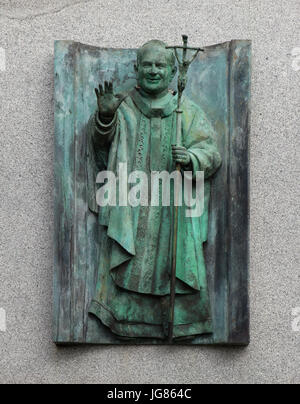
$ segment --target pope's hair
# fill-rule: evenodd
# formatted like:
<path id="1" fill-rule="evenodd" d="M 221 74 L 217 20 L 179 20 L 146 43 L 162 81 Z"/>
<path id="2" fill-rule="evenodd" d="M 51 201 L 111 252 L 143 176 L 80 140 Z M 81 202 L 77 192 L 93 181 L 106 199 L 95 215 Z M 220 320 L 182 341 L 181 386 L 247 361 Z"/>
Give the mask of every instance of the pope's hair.
<path id="1" fill-rule="evenodd" d="M 137 52 L 137 64 L 139 64 L 143 55 L 144 51 L 148 48 L 152 48 L 155 47 L 164 49 L 168 54 L 168 58 L 172 67 L 174 67 L 176 63 L 176 59 L 174 53 L 171 49 L 166 49 L 167 45 L 166 43 L 160 40 L 150 40 L 140 47 Z"/>

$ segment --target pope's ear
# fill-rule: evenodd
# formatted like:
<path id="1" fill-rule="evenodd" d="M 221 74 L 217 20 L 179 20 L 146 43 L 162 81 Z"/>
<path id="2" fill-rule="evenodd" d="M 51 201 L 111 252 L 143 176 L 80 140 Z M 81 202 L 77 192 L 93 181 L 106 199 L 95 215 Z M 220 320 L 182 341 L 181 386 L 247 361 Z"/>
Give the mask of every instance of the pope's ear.
<path id="1" fill-rule="evenodd" d="M 172 70 L 172 80 L 174 78 L 177 72 L 177 66 L 174 66 Z"/>

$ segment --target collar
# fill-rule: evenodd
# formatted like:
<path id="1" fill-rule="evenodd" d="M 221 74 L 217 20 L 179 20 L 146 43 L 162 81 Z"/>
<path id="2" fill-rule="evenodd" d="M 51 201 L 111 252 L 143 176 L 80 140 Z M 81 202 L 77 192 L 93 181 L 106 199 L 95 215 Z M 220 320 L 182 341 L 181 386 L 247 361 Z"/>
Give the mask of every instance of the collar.
<path id="1" fill-rule="evenodd" d="M 156 100 L 155 107 L 152 106 L 152 100 L 141 95 L 139 91 L 135 87 L 130 94 L 132 99 L 137 108 L 148 118 L 159 117 L 163 118 L 168 116 L 172 114 L 177 108 L 177 95 L 172 95 L 174 94 L 169 93 L 160 100 Z"/>

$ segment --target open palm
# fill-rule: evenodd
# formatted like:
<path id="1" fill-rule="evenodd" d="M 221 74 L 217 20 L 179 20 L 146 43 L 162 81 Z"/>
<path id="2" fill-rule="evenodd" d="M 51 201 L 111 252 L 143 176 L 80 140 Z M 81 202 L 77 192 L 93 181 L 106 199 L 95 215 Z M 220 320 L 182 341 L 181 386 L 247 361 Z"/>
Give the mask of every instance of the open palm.
<path id="1" fill-rule="evenodd" d="M 95 93 L 96 93 L 99 112 L 100 116 L 107 118 L 112 118 L 120 105 L 124 99 L 124 95 L 114 95 L 113 90 L 113 86 L 112 82 L 105 81 L 104 86 L 100 84 L 99 89 L 95 88 Z"/>

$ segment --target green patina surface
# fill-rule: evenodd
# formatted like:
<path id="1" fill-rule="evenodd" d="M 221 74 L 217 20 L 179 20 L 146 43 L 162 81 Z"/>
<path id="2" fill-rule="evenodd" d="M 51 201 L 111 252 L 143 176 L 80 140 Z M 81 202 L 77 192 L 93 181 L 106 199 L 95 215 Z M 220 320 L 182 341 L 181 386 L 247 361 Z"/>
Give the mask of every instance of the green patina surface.
<path id="1" fill-rule="evenodd" d="M 136 84 L 134 66 L 136 59 L 136 50 L 101 49 L 70 42 L 57 41 L 55 51 L 55 125 L 56 147 L 55 167 L 56 175 L 55 193 L 56 235 L 54 293 L 54 340 L 58 343 L 125 343 L 116 334 L 128 337 L 127 343 L 164 343 L 167 316 L 172 225 L 172 210 L 163 208 L 148 209 L 140 207 L 127 212 L 122 208 L 99 212 L 95 203 L 95 188 L 94 175 L 101 168 L 116 170 L 117 161 L 128 161 L 133 169 L 150 170 L 151 168 L 173 170 L 172 154 L 174 110 L 169 111 L 163 116 L 153 116 L 153 104 L 147 106 L 132 90 Z M 248 340 L 247 259 L 248 211 L 248 106 L 250 94 L 250 44 L 246 41 L 238 41 L 209 48 L 195 60 L 191 66 L 183 103 L 183 145 L 192 153 L 194 166 L 203 162 L 203 148 L 198 147 L 204 137 L 212 138 L 216 132 L 216 145 L 207 149 L 211 160 L 207 166 L 206 195 L 211 196 L 210 203 L 207 197 L 205 214 L 201 219 L 188 221 L 181 213 L 179 223 L 178 274 L 174 337 L 181 337 L 199 334 L 187 344 L 226 343 L 246 344 Z M 130 94 L 120 106 L 114 141 L 96 146 L 93 140 L 95 115 L 98 106 L 93 88 L 104 81 L 115 82 L 115 91 Z M 164 135 L 164 142 L 158 143 L 157 153 L 151 155 L 158 131 Z M 212 177 L 220 162 L 217 151 L 222 155 L 223 167 Z M 164 110 L 173 102 L 169 98 L 159 109 Z M 170 87 L 176 88 L 176 79 Z M 98 318 L 90 315 L 92 311 Z"/>

